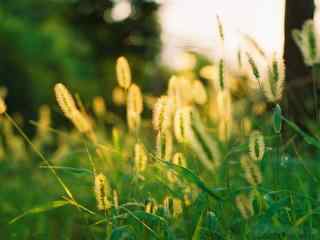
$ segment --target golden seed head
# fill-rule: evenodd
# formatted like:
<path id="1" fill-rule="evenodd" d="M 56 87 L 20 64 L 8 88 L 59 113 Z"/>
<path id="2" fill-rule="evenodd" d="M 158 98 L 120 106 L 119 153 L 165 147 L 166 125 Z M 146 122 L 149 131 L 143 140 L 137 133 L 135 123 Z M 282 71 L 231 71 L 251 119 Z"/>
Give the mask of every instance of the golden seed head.
<path id="1" fill-rule="evenodd" d="M 161 132 L 159 131 L 156 136 L 156 157 L 161 160 L 162 160 L 163 154 L 163 141 Z"/>
<path id="2" fill-rule="evenodd" d="M 159 159 L 163 159 L 162 158 L 166 161 L 169 161 L 171 158 L 173 150 L 173 140 L 171 131 L 167 130 L 166 132 L 159 132 L 157 133 L 156 144 L 156 148 L 157 156 Z"/>
<path id="3" fill-rule="evenodd" d="M 180 77 L 174 76 L 172 76 L 169 81 L 168 88 L 168 95 L 172 100 L 174 105 L 173 109 L 179 108 L 191 104 L 193 100 L 192 89 L 192 84 L 190 79 L 185 77 L 179 76 Z"/>
<path id="4" fill-rule="evenodd" d="M 256 186 L 262 183 L 262 175 L 260 170 L 256 163 L 251 160 L 251 159 L 247 157 L 249 156 L 243 155 L 240 160 L 241 165 L 245 173 L 245 177 L 248 183 L 253 186 Z"/>
<path id="5" fill-rule="evenodd" d="M 163 208 L 169 211 L 170 209 L 170 204 L 171 198 L 168 196 L 166 196 L 163 201 Z"/>
<path id="6" fill-rule="evenodd" d="M 247 136 L 250 134 L 252 127 L 252 125 L 251 121 L 249 117 L 246 117 L 242 119 L 241 124 L 242 129 L 245 136 Z"/>
<path id="7" fill-rule="evenodd" d="M 40 136 L 44 136 L 48 132 L 51 122 L 51 113 L 50 109 L 48 105 L 43 105 L 39 108 L 39 112 L 38 129 L 38 135 Z"/>
<path id="8" fill-rule="evenodd" d="M 141 115 L 135 112 L 129 111 L 127 111 L 127 122 L 129 130 L 133 132 L 138 131 L 140 129 L 141 121 Z"/>
<path id="9" fill-rule="evenodd" d="M 166 160 L 170 160 L 172 156 L 173 148 L 173 139 L 171 131 L 166 131 L 164 134 L 165 141 L 164 142 L 164 159 Z"/>
<path id="10" fill-rule="evenodd" d="M 223 90 L 218 92 L 217 97 L 217 111 L 219 119 L 227 121 L 232 119 L 232 101 L 230 91 L 226 89 Z"/>
<path id="11" fill-rule="evenodd" d="M 186 168 L 187 166 L 186 159 L 185 159 L 183 154 L 179 152 L 177 153 L 175 153 L 172 160 L 172 163 L 183 167 Z"/>
<path id="12" fill-rule="evenodd" d="M 108 200 L 107 197 L 109 193 L 109 189 L 110 190 L 105 177 L 101 172 L 100 174 L 96 175 L 95 178 L 95 187 L 94 187 L 96 199 L 97 201 L 97 206 L 99 210 L 106 210 L 110 208 L 111 208 L 111 204 Z"/>
<path id="13" fill-rule="evenodd" d="M 158 99 L 157 97 L 150 95 L 144 95 L 144 101 L 148 109 L 152 109 L 150 110 L 154 109 L 154 107 Z"/>
<path id="14" fill-rule="evenodd" d="M 0 115 L 4 113 L 5 112 L 6 112 L 7 107 L 5 102 L 1 96 L 0 98 Z"/>
<path id="15" fill-rule="evenodd" d="M 185 108 L 178 109 L 175 114 L 174 121 L 174 131 L 177 141 L 181 143 L 190 141 L 191 135 L 192 137 L 191 118 L 191 113 L 192 109 L 189 107 L 183 107 Z"/>
<path id="16" fill-rule="evenodd" d="M 171 198 L 173 197 L 166 196 L 163 201 L 163 208 L 167 210 L 173 217 L 178 217 L 183 211 L 183 203 L 180 199 L 176 198 Z"/>
<path id="17" fill-rule="evenodd" d="M 118 58 L 116 64 L 116 70 L 117 78 L 119 86 L 125 89 L 127 89 L 130 87 L 131 81 L 131 72 L 129 64 L 126 58 L 122 56 Z"/>
<path id="18" fill-rule="evenodd" d="M 128 111 L 134 112 L 140 114 L 142 113 L 143 109 L 143 97 L 140 89 L 136 84 L 132 84 L 129 89 L 128 92 L 127 101 L 127 105 Z"/>
<path id="19" fill-rule="evenodd" d="M 235 202 L 237 207 L 239 210 L 241 214 L 244 219 L 248 219 L 254 215 L 254 210 L 252 205 L 252 201 L 246 196 L 242 194 L 240 194 L 235 198 Z"/>
<path id="20" fill-rule="evenodd" d="M 208 99 L 206 90 L 202 82 L 198 80 L 195 80 L 192 84 L 192 91 L 193 101 L 198 104 L 200 105 L 204 105 L 207 101 L 207 99 Z"/>
<path id="21" fill-rule="evenodd" d="M 78 110 L 76 110 L 72 113 L 71 118 L 71 120 L 74 125 L 78 130 L 79 132 L 83 133 L 87 133 L 91 131 L 92 129 L 92 125 L 90 119 L 86 115 L 82 113 Z"/>
<path id="22" fill-rule="evenodd" d="M 114 104 L 118 106 L 122 106 L 125 105 L 126 101 L 126 95 L 125 90 L 119 87 L 115 87 L 112 92 L 112 100 Z"/>
<path id="23" fill-rule="evenodd" d="M 143 172 L 146 168 L 148 159 L 145 149 L 144 145 L 140 143 L 136 143 L 134 147 L 134 165 L 136 172 L 141 173 L 139 172 Z"/>
<path id="24" fill-rule="evenodd" d="M 211 81 L 214 81 L 216 78 L 218 70 L 217 70 L 216 66 L 212 65 L 207 65 L 200 69 L 200 76 L 203 78 L 207 79 Z"/>
<path id="25" fill-rule="evenodd" d="M 293 29 L 292 34 L 294 40 L 298 46 L 303 56 L 305 64 L 309 66 L 313 66 L 315 64 L 319 63 L 319 50 L 317 49 L 317 45 L 319 38 L 319 12 L 317 4 L 316 5 L 316 10 L 314 15 L 314 19 L 310 19 L 306 21 L 305 22 L 301 30 Z"/>
<path id="26" fill-rule="evenodd" d="M 220 121 L 218 125 L 218 132 L 219 140 L 223 142 L 227 142 L 230 138 L 232 130 L 232 121 L 230 120 L 224 120 L 224 119 Z"/>
<path id="27" fill-rule="evenodd" d="M 171 98 L 170 98 L 166 96 L 163 96 L 159 98 L 154 107 L 153 116 L 153 126 L 155 130 L 164 132 L 170 128 L 171 126 L 173 109 L 172 102 Z"/>
<path id="28" fill-rule="evenodd" d="M 176 198 L 173 198 L 173 216 L 176 217 L 180 215 L 183 211 L 183 204 L 181 200 Z"/>
<path id="29" fill-rule="evenodd" d="M 106 114 L 106 105 L 103 97 L 99 96 L 98 96 L 93 99 L 93 110 L 97 117 L 98 116 L 102 116 Z"/>
<path id="30" fill-rule="evenodd" d="M 267 106 L 265 102 L 257 102 L 259 103 L 255 103 L 253 106 L 253 112 L 257 115 L 261 115 L 266 112 Z"/>
<path id="31" fill-rule="evenodd" d="M 182 103 L 181 88 L 179 82 L 179 78 L 175 77 L 177 76 L 173 76 L 169 79 L 168 88 L 168 95 L 172 100 L 174 105 L 174 109 L 180 107 L 181 107 Z"/>
<path id="32" fill-rule="evenodd" d="M 62 83 L 59 83 L 54 86 L 54 90 L 57 102 L 65 116 L 70 119 L 71 119 L 74 112 L 77 111 L 77 108 L 74 100 L 71 94 L 70 94 L 68 90 Z"/>
<path id="33" fill-rule="evenodd" d="M 55 85 L 54 89 L 57 101 L 62 111 L 67 118 L 69 118 L 74 125 L 78 130 L 79 132 L 84 133 L 89 135 L 87 135 L 92 141 L 96 141 L 96 137 L 92 131 L 92 123 L 86 113 L 82 112 L 79 111 L 74 100 L 72 96 L 67 89 L 62 83 L 59 83 Z M 80 100 L 79 102 L 80 106 L 82 106 Z"/>
<path id="34" fill-rule="evenodd" d="M 249 140 L 249 153 L 252 160 L 258 161 L 262 160 L 263 157 L 265 152 L 265 147 L 264 138 L 260 131 L 255 131 L 251 133 Z"/>
<path id="35" fill-rule="evenodd" d="M 148 201 L 145 206 L 145 212 L 151 214 L 155 214 L 157 212 L 158 208 L 158 206 L 155 200 L 152 199 Z"/>

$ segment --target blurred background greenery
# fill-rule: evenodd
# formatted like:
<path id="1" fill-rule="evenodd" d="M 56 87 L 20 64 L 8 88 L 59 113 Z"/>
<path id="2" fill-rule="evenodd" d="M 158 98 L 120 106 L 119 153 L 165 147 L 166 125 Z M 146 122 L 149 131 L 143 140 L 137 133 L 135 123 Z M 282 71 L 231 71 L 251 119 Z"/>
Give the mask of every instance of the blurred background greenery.
<path id="1" fill-rule="evenodd" d="M 17 1 L 7 0 L 0 0 L 0 86 L 5 86 L 10 90 L 6 100 L 9 106 L 9 112 L 20 112 L 27 119 L 35 119 L 37 110 L 40 105 L 53 103 L 52 87 L 57 82 L 62 82 L 69 86 L 73 92 L 79 93 L 86 103 L 90 102 L 92 96 L 101 95 L 110 103 L 110 93 L 115 84 L 115 71 L 114 67 L 115 59 L 121 55 L 127 56 L 132 68 L 134 79 L 145 91 L 158 91 L 170 75 L 160 63 L 161 41 L 161 25 L 158 14 L 161 1 L 153 0 L 130 0 L 131 10 L 129 14 L 122 19 L 113 15 L 116 5 L 122 1 L 112 0 L 21 0 Z M 303 86 L 306 91 L 301 91 L 301 80 L 310 75 L 310 71 L 304 65 L 299 51 L 291 36 L 292 29 L 301 27 L 305 20 L 312 17 L 314 5 L 312 0 L 304 1 L 287 1 L 286 14 L 286 40 L 285 53 L 288 81 L 295 82 L 288 92 L 289 101 L 294 107 L 286 109 L 294 116 L 301 116 L 301 111 L 309 113 L 296 100 L 296 95 L 300 98 L 308 97 L 311 85 L 307 83 Z"/>
<path id="2" fill-rule="evenodd" d="M 160 48 L 160 26 L 156 14 L 159 6 L 156 2 L 148 0 L 135 0 L 131 1 L 132 14 L 120 22 L 111 15 L 117 1 L 105 0 L 57 0 L 53 1 L 33 0 L 23 0 L 19 1 L 1 0 L 0 7 L 0 72 L 1 76 L 0 85 L 6 86 L 9 90 L 7 101 L 11 112 L 20 112 L 27 118 L 34 118 L 37 109 L 41 104 L 53 102 L 52 86 L 57 82 L 62 82 L 69 86 L 75 92 L 79 93 L 85 102 L 94 95 L 102 95 L 109 101 L 111 90 L 115 84 L 115 71 L 114 66 L 116 58 L 123 55 L 128 58 L 132 66 L 134 80 L 145 89 L 151 89 L 150 79 L 162 78 L 156 63 L 158 61 Z"/>
<path id="3" fill-rule="evenodd" d="M 111 93 L 116 83 L 115 60 L 123 54 L 130 62 L 134 82 L 140 86 L 144 93 L 152 92 L 157 93 L 164 89 L 165 83 L 171 72 L 161 64 L 160 54 L 162 49 L 161 28 L 158 11 L 161 6 L 158 0 L 130 0 L 131 10 L 129 15 L 123 18 L 113 15 L 119 0 L 0 0 L 0 86 L 5 86 L 8 90 L 6 101 L 9 113 L 21 113 L 25 119 L 37 119 L 38 108 L 44 104 L 50 104 L 50 108 L 54 111 L 53 117 L 64 119 L 54 99 L 53 89 L 54 83 L 61 82 L 68 86 L 71 92 L 79 94 L 85 105 L 89 105 L 94 96 L 103 96 L 111 107 Z M 44 169 L 39 170 L 40 159 L 27 147 L 17 133 L 9 128 L 9 133 L 13 133 L 14 147 L 7 152 L 5 164 L 1 166 L 1 182 L 6 182 L 0 192 L 1 209 L 0 216 L 0 236 L 9 236 L 13 239 L 36 239 L 70 239 L 66 236 L 73 236 L 73 239 L 89 239 L 91 233 L 87 231 L 85 220 L 81 214 L 73 209 L 60 209 L 46 214 L 28 218 L 14 225 L 8 225 L 8 221 L 27 210 L 61 197 L 61 190 L 53 177 Z M 293 119 L 302 127 L 306 124 L 304 120 L 313 113 L 311 91 L 310 70 L 304 64 L 299 50 L 291 38 L 292 28 L 300 28 L 305 20 L 312 17 L 314 7 L 313 0 L 300 0 L 287 2 L 285 59 L 287 67 L 288 84 L 285 101 L 282 105 L 287 117 Z M 59 137 L 50 133 L 49 137 L 43 145 L 43 151 L 51 160 L 58 159 L 68 166 L 88 167 L 88 160 L 79 135 L 72 135 Z M 77 173 L 71 176 L 61 173 L 64 179 L 78 198 L 92 206 L 96 205 L 92 195 L 92 179 Z M 111 181 L 123 195 L 123 199 L 127 199 L 128 187 L 132 176 L 123 170 L 122 166 L 114 172 Z M 131 150 L 126 135 L 120 132 L 121 146 L 124 156 L 108 156 L 123 165 Z M 186 236 L 191 236 L 191 230 L 183 226 L 195 225 L 196 220 L 189 214 L 184 220 L 186 225 L 182 224 L 181 232 L 186 231 Z M 197 54 L 198 62 L 194 70 L 197 74 L 201 67 L 209 63 L 207 58 Z M 156 179 L 143 189 L 147 193 L 158 190 L 159 184 Z M 102 123 L 100 134 L 111 142 L 113 132 L 106 131 Z M 288 170 L 282 180 L 293 188 L 300 184 L 286 181 L 293 171 Z M 34 126 L 25 123 L 24 130 L 35 130 Z M 137 194 L 142 202 L 144 198 L 137 187 Z M 305 180 L 306 176 L 303 171 L 301 182 L 309 183 Z M 57 119 L 53 119 L 53 128 L 57 128 Z M 197 212 L 200 208 L 195 204 L 193 211 Z M 308 103 L 310 98 L 310 107 L 304 108 Z M 145 141 L 151 145 L 150 137 Z M 147 177 L 152 180 L 153 172 Z M 310 189 L 314 188 L 310 181 Z M 312 165 L 311 169 L 318 169 Z M 16 145 L 22 148 L 17 150 Z M 214 22 L 207 25 L 213 26 Z"/>

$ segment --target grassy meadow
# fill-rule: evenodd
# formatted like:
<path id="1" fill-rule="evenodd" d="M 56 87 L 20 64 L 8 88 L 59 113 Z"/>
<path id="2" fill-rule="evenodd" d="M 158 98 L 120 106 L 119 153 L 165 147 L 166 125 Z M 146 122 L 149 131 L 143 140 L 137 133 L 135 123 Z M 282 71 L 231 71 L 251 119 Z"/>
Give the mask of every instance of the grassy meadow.
<path id="1" fill-rule="evenodd" d="M 0 229 L 1 239 L 190 239 L 320 239 L 319 225 L 320 221 L 319 193 L 320 185 L 320 140 L 317 86 L 320 53 L 316 52 L 317 35 L 312 21 L 308 21 L 302 30 L 296 30 L 293 35 L 305 59 L 305 63 L 313 69 L 314 92 L 310 96 L 308 106 L 314 114 L 305 117 L 305 126 L 298 126 L 286 113 L 285 109 L 289 107 L 286 97 L 287 84 L 284 59 L 275 53 L 271 56 L 266 55 L 253 40 L 248 37 L 251 51 L 238 51 L 238 75 L 231 72 L 223 58 L 198 70 L 194 68 L 196 57 L 189 53 L 185 56 L 191 65 L 176 73 L 168 80 L 167 88 L 160 97 L 144 91 L 132 75 L 130 63 L 124 56 L 113 60 L 118 82 L 107 94 L 112 95 L 113 107 L 108 107 L 103 97 L 97 96 L 87 103 L 68 84 L 58 83 L 50 90 L 56 99 L 56 105 L 50 106 L 45 104 L 39 108 L 38 119 L 33 121 L 25 120 L 16 114 L 9 114 L 10 110 L 6 105 L 6 89 L 3 85 L 0 92 L 0 177 L 2 185 L 0 189 Z M 55 116 L 63 116 L 67 124 L 60 127 L 54 122 Z M 35 134 L 27 134 L 22 127 L 29 123 L 35 130 Z M 219 30 L 222 42 L 224 38 L 223 27 L 220 23 Z M 125 118 L 114 112 L 125 112 Z"/>

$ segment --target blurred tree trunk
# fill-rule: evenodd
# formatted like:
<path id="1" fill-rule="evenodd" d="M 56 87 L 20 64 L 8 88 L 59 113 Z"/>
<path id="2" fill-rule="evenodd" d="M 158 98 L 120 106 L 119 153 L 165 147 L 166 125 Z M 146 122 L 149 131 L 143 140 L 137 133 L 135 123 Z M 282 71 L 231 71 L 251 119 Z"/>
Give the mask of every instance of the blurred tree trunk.
<path id="1" fill-rule="evenodd" d="M 306 20 L 312 18 L 313 16 L 314 7 L 313 0 L 287 0 L 286 7 L 286 12 L 285 43 L 285 56 L 287 68 L 288 79 L 293 79 L 299 77 L 305 76 L 308 72 L 308 71 L 304 64 L 302 57 L 298 48 L 294 42 L 292 36 L 292 29 L 300 29 L 305 21 Z"/>
<path id="2" fill-rule="evenodd" d="M 297 46 L 293 40 L 292 33 L 292 29 L 301 29 L 305 21 L 313 17 L 314 5 L 313 0 L 287 0 L 286 7 L 285 43 L 285 59 L 286 63 L 287 85 L 286 91 L 287 99 L 285 107 L 286 114 L 288 114 L 290 118 L 294 119 L 300 125 L 304 126 L 304 120 L 306 116 L 312 116 L 312 109 L 307 105 L 311 105 L 308 102 L 310 98 L 312 90 L 311 75 L 311 69 L 307 68 L 304 63 L 303 58 Z"/>

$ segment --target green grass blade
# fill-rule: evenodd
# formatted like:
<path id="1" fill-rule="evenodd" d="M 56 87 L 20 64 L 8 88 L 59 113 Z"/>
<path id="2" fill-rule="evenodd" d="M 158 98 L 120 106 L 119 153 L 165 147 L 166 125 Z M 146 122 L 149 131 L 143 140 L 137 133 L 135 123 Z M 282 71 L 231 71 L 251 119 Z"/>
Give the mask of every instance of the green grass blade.
<path id="1" fill-rule="evenodd" d="M 320 141 L 306 133 L 296 125 L 296 124 L 282 116 L 282 118 L 286 124 L 303 138 L 307 144 L 311 145 L 319 149 L 320 149 Z"/>
<path id="2" fill-rule="evenodd" d="M 62 200 L 58 200 L 36 207 L 31 209 L 16 217 L 9 222 L 9 224 L 13 224 L 14 223 L 20 219 L 28 215 L 32 214 L 36 214 L 48 211 L 54 209 L 62 207 L 69 204 L 69 202 L 67 201 Z"/>
<path id="3" fill-rule="evenodd" d="M 188 169 L 171 163 L 167 161 L 161 161 L 165 166 L 171 170 L 173 170 L 180 176 L 185 179 L 189 182 L 193 183 L 201 189 L 212 197 L 218 200 L 222 200 L 222 198 L 220 197 L 214 192 L 206 186 L 206 184 L 197 176 L 191 171 Z"/>
<path id="4" fill-rule="evenodd" d="M 44 166 L 40 166 L 40 168 L 52 168 L 56 170 L 60 170 L 63 171 L 67 173 L 76 174 L 82 174 L 91 176 L 92 175 L 92 171 L 88 170 L 90 169 L 80 168 L 76 168 L 64 166 L 52 166 L 50 167 L 46 165 Z"/>
<path id="5" fill-rule="evenodd" d="M 203 213 L 202 213 L 199 218 L 198 222 L 192 237 L 192 240 L 201 240 L 201 230 L 203 222 Z"/>

